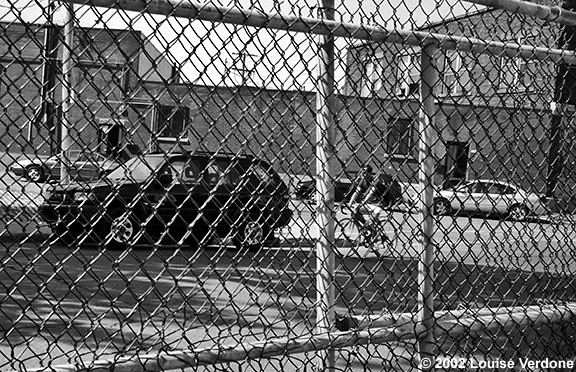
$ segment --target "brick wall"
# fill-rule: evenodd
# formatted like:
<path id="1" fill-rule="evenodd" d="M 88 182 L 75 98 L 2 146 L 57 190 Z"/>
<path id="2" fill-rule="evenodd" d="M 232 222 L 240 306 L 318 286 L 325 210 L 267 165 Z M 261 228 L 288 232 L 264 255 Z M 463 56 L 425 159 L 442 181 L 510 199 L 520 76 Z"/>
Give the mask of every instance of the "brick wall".
<path id="1" fill-rule="evenodd" d="M 275 91 L 252 88 L 237 88 L 152 84 L 148 83 L 141 91 L 140 101 L 144 101 L 146 96 L 161 97 L 157 103 L 168 105 L 179 104 L 191 108 L 191 125 L 188 136 L 190 141 L 183 148 L 213 151 L 250 153 L 267 159 L 281 172 L 311 175 L 315 174 L 315 94 L 304 92 Z M 444 105 L 438 107 L 434 120 L 439 132 L 433 151 L 439 165 L 443 164 L 447 141 L 455 140 L 466 141 L 471 144 L 470 178 L 504 178 L 534 188 L 542 188 L 544 184 L 546 139 L 543 123 L 549 119 L 547 111 L 519 110 L 512 112 L 504 108 Z M 406 101 L 339 96 L 337 100 L 336 128 L 337 171 L 345 177 L 355 173 L 363 162 L 369 160 L 376 167 L 391 167 L 403 182 L 417 182 L 417 148 L 415 144 L 412 156 L 402 157 L 388 154 L 385 147 L 389 119 L 398 117 L 415 119 L 420 104 L 414 100 Z M 139 130 L 139 138 L 146 138 L 145 132 L 151 130 L 152 107 L 141 111 L 149 113 Z M 438 174 L 435 182 L 440 185 L 443 181 L 443 174 Z M 159 144 L 166 150 L 175 144 Z M 526 171 L 534 176 L 527 177 Z M 526 146 L 527 150 L 517 146 Z"/>
<path id="2" fill-rule="evenodd" d="M 93 149 L 97 147 L 97 133 L 99 119 L 117 116 L 126 96 L 136 87 L 141 86 L 140 67 L 144 42 L 139 32 L 131 31 L 76 28 L 74 42 L 74 67 L 72 77 L 74 103 L 69 118 L 72 124 L 71 136 L 80 140 L 73 144 L 75 148 L 86 148 Z M 0 56 L 2 67 L 0 78 L 0 103 L 3 109 L 0 115 L 0 124 L 3 130 L 3 135 L 0 139 L 0 151 L 35 153 L 46 155 L 58 149 L 59 143 L 59 133 L 35 122 L 41 107 L 41 87 L 43 83 L 43 53 L 45 28 L 39 25 L 16 23 L 0 23 Z M 62 92 L 61 80 L 62 38 L 61 29 L 58 36 L 59 44 L 55 75 L 56 84 L 53 89 L 54 109 L 59 110 Z M 163 67 L 159 71 L 170 76 L 173 71 L 165 66 L 168 62 L 159 57 L 153 64 Z M 154 73 L 154 78 L 162 80 L 167 78 Z"/>
<path id="3" fill-rule="evenodd" d="M 500 83 L 502 64 L 501 58 L 484 54 L 461 53 L 463 66 L 469 74 L 470 80 L 461 93 L 447 95 L 442 93 L 443 70 L 447 51 L 439 51 L 435 62 L 440 71 L 440 82 L 436 89 L 437 112 L 435 116 L 438 136 L 434 151 L 440 171 L 446 152 L 446 143 L 453 140 L 467 142 L 470 146 L 468 178 L 495 178 L 515 182 L 533 191 L 544 191 L 547 168 L 547 152 L 549 147 L 548 128 L 550 121 L 549 107 L 552 97 L 556 65 L 551 61 L 538 62 L 533 69 L 538 72 L 530 77 L 529 83 L 517 90 L 503 89 Z M 554 47 L 560 31 L 557 25 L 498 10 L 488 10 L 472 15 L 453 18 L 426 27 L 421 30 L 442 34 L 463 35 L 488 41 L 521 43 L 535 46 Z M 418 48 L 382 43 L 367 43 L 350 49 L 347 59 L 347 94 L 358 95 L 367 93 L 363 89 L 366 80 L 368 64 L 378 60 L 382 67 L 382 81 L 372 95 L 385 99 L 399 99 L 396 95 L 398 88 L 398 57 Z M 436 183 L 443 175 L 437 174 Z"/>

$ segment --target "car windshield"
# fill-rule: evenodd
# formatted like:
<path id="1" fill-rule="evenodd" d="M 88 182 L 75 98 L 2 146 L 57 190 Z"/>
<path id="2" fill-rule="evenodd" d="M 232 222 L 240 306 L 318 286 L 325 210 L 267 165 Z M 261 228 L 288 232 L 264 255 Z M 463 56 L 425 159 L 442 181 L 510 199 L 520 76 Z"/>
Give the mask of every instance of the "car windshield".
<path id="1" fill-rule="evenodd" d="M 117 168 L 107 176 L 108 178 L 117 180 L 118 179 L 128 179 L 132 181 L 141 182 L 151 178 L 153 173 L 161 167 L 165 162 L 165 158 L 160 156 L 155 157 L 139 157 L 133 158 Z"/>

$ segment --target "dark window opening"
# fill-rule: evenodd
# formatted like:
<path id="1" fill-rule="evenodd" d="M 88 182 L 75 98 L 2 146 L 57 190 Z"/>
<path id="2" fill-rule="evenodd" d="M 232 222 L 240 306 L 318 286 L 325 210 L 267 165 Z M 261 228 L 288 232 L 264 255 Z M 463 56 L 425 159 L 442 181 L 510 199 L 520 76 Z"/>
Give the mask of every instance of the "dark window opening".
<path id="1" fill-rule="evenodd" d="M 387 152 L 394 155 L 411 156 L 413 151 L 414 141 L 414 127 L 411 119 L 405 119 L 397 118 L 391 120 L 388 127 L 387 146 Z"/>
<path id="2" fill-rule="evenodd" d="M 158 110 L 157 118 L 158 128 L 158 136 L 164 138 L 179 138 L 183 137 L 187 128 L 189 120 L 189 107 L 160 106 Z"/>

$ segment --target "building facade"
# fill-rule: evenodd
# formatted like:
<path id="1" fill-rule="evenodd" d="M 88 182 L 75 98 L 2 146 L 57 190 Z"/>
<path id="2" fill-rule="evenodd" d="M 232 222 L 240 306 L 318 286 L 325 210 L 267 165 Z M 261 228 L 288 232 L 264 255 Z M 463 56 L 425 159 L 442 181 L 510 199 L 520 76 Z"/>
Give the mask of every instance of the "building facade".
<path id="1" fill-rule="evenodd" d="M 129 123 L 124 107 L 129 95 L 144 81 L 178 81 L 173 67 L 140 32 L 122 30 L 75 28 L 73 41 L 71 87 L 73 104 L 67 116 L 74 149 L 99 150 L 103 143 L 113 144 L 121 140 L 122 133 L 130 133 L 131 127 L 121 128 L 118 123 Z M 64 43 L 62 27 L 20 23 L 0 23 L 0 103 L 3 107 L 0 122 L 5 134 L 0 140 L 0 151 L 31 153 L 48 155 L 59 151 L 62 119 L 61 105 L 62 97 L 62 71 Z"/>
<path id="2" fill-rule="evenodd" d="M 316 143 L 315 94 L 310 92 L 270 90 L 261 88 L 204 86 L 181 82 L 178 77 L 178 69 L 138 31 L 77 28 L 74 35 L 73 108 L 67 117 L 71 124 L 71 135 L 76 148 L 112 153 L 130 143 L 144 152 L 173 148 L 254 154 L 272 161 L 281 172 L 314 175 L 316 165 L 315 149 Z M 433 57 L 439 73 L 439 83 L 434 89 L 436 108 L 434 119 L 437 134 L 432 152 L 436 163 L 435 183 L 439 186 L 472 178 L 495 178 L 515 182 L 534 191 L 545 192 L 549 165 L 551 112 L 556 66 L 552 61 L 540 61 L 512 56 L 498 56 L 441 50 Z M 337 173 L 350 177 L 364 162 L 386 169 L 405 182 L 418 182 L 418 131 L 420 52 L 418 48 L 382 43 L 360 43 L 348 50 L 345 94 L 336 98 L 336 139 Z M 0 122 L 6 133 L 0 140 L 1 151 L 49 154 L 58 151 L 60 134 L 61 71 L 63 43 L 61 30 L 38 25 L 0 23 L 0 99 L 3 109 Z M 561 31 L 558 26 L 497 10 L 490 10 L 426 26 L 422 31 L 544 47 L 555 47 Z M 573 162 L 570 150 L 572 146 L 571 112 L 564 122 L 563 161 L 567 170 Z M 574 184 L 572 173 L 564 171 L 561 177 L 567 188 Z M 52 38 L 46 36 L 49 30 L 56 35 Z M 568 192 L 560 190 L 561 198 Z"/>
<path id="3" fill-rule="evenodd" d="M 433 58 L 440 79 L 434 89 L 436 111 L 434 120 L 437 136 L 433 152 L 436 162 L 436 184 L 448 184 L 474 178 L 487 178 L 511 181 L 533 191 L 548 192 L 550 185 L 549 174 L 552 167 L 561 168 L 560 178 L 551 193 L 564 205 L 573 204 L 571 195 L 574 187 L 574 159 L 571 149 L 574 141 L 573 108 L 563 111 L 561 143 L 552 143 L 551 126 L 555 95 L 555 83 L 558 67 L 552 60 L 525 59 L 518 55 L 492 55 L 450 50 L 440 50 Z M 408 102 L 419 100 L 420 68 L 421 49 L 415 47 L 378 43 L 362 43 L 350 49 L 347 61 L 348 70 L 346 94 Z M 491 9 L 425 26 L 420 31 L 473 38 L 495 44 L 510 44 L 545 48 L 558 48 L 562 30 L 559 25 L 495 9 Z M 557 158 L 551 159 L 552 147 L 557 147 L 561 155 Z M 406 135 L 415 129 L 406 127 Z"/>

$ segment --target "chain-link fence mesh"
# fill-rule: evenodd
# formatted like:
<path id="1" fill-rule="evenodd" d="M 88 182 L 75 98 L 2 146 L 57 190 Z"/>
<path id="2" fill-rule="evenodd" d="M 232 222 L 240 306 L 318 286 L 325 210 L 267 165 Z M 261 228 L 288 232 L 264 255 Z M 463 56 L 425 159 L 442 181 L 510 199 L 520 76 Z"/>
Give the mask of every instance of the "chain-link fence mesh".
<path id="1" fill-rule="evenodd" d="M 245 371 L 491 369 L 533 370 L 575 368 L 574 295 L 574 117 L 571 13 L 573 2 L 536 4 L 501 0 L 497 9 L 460 1 L 364 0 L 354 2 L 304 1 L 165 2 L 93 1 L 91 6 L 51 1 L 1 0 L 0 11 L 1 182 L 0 370 L 234 370 Z"/>

